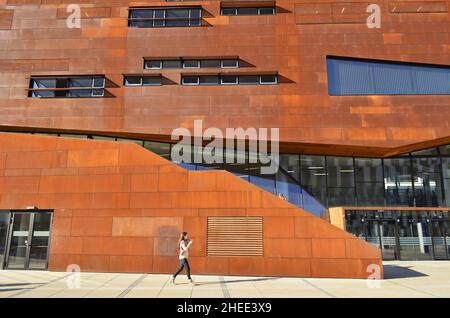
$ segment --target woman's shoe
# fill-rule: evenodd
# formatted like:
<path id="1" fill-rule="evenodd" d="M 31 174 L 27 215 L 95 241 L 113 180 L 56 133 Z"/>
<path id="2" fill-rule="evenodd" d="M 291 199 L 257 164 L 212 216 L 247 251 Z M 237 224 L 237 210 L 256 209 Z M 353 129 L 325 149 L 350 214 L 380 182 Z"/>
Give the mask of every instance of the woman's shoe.
<path id="1" fill-rule="evenodd" d="M 189 281 L 191 285 L 195 285 L 194 281 L 191 279 Z"/>
<path id="2" fill-rule="evenodd" d="M 172 277 L 171 282 L 174 286 L 176 284 L 175 281 L 175 277 Z"/>

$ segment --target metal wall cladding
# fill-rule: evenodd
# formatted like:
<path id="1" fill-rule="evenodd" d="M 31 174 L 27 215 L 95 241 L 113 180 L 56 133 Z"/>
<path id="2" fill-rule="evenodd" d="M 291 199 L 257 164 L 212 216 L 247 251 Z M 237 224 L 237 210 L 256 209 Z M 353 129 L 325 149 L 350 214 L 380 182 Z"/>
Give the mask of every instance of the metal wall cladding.
<path id="1" fill-rule="evenodd" d="M 264 252 L 263 245 L 263 217 L 208 217 L 207 224 L 207 256 L 263 256 Z"/>
<path id="2" fill-rule="evenodd" d="M 150 134 L 169 138 L 173 129 L 179 127 L 192 128 L 194 119 L 203 119 L 204 127 L 256 127 L 280 127 L 280 140 L 285 142 L 318 144 L 325 148 L 327 144 L 359 146 L 371 155 L 376 155 L 376 147 L 397 147 L 448 136 L 450 129 L 445 118 L 450 115 L 450 95 L 328 96 L 326 56 L 330 55 L 449 65 L 450 61 L 448 50 L 449 24 L 448 1 L 373 1 L 381 7 L 381 29 L 367 28 L 367 3 L 332 0 L 319 3 L 303 0 L 279 0 L 276 15 L 244 16 L 224 16 L 220 14 L 220 1 L 201 1 L 204 27 L 175 27 L 141 28 L 128 27 L 128 2 L 101 2 L 87 0 L 81 3 L 81 28 L 68 28 L 66 19 L 70 15 L 63 1 L 35 0 L 0 0 L 0 116 L 0 125 Z M 180 85 L 180 70 L 144 70 L 143 57 L 180 57 L 237 56 L 248 65 L 233 71 L 254 72 L 277 71 L 282 78 L 278 85 L 212 85 L 197 87 Z M 26 97 L 30 75 L 104 74 L 119 86 L 110 90 L 116 98 L 64 99 L 53 100 Z M 140 87 L 122 87 L 123 74 L 147 74 L 158 72 L 175 84 Z M 149 6 L 175 6 L 179 4 L 152 0 L 145 3 Z M 216 74 L 223 69 L 209 69 Z"/>

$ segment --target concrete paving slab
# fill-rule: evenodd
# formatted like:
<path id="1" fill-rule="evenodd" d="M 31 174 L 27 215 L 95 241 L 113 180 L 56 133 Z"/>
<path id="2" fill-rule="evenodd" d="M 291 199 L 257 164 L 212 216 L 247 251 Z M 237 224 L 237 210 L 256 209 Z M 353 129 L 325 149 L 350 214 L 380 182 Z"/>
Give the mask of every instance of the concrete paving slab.
<path id="1" fill-rule="evenodd" d="M 289 298 L 293 297 L 304 298 L 334 297 L 339 298 L 356 297 L 385 298 L 408 297 L 443 297 L 450 298 L 450 261 L 427 261 L 407 262 L 393 261 L 384 263 L 385 273 L 385 280 L 371 281 L 360 279 L 333 279 L 232 276 L 194 275 L 195 285 L 189 284 L 185 275 L 180 275 L 175 286 L 171 282 L 171 275 L 163 274 L 88 273 L 76 273 L 37 271 L 22 271 L 8 270 L 0 271 L 0 298 L 76 298 L 80 297 L 111 298 L 229 298 L 261 298 L 272 297 Z"/>

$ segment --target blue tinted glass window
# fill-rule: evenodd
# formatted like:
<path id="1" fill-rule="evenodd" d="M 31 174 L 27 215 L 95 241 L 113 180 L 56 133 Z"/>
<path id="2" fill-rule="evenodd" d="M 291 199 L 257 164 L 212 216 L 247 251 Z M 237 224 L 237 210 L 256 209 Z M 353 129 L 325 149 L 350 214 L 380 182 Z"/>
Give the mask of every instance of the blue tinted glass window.
<path id="1" fill-rule="evenodd" d="M 398 63 L 385 61 L 365 60 L 347 58 L 327 57 L 329 94 L 332 95 L 399 95 L 406 94 L 410 95 L 429 94 L 450 94 L 450 67 L 434 65 L 427 65 L 408 63 Z"/>

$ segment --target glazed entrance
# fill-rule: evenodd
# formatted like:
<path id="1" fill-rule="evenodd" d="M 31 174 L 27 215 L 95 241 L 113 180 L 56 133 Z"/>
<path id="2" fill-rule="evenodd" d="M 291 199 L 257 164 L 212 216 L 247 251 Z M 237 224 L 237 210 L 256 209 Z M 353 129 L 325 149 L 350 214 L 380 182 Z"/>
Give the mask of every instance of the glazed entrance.
<path id="1" fill-rule="evenodd" d="M 366 241 L 378 247 L 382 250 L 382 256 L 384 260 L 446 260 L 450 259 L 450 220 L 448 211 L 361 211 L 354 210 L 350 211 L 346 211 L 345 216 L 346 230 Z"/>
<path id="2" fill-rule="evenodd" d="M 0 269 L 22 269 L 43 270 L 47 269 L 48 261 L 48 255 L 50 240 L 50 234 L 53 214 L 52 211 L 33 210 L 16 211 L 4 210 L 0 212 Z"/>

